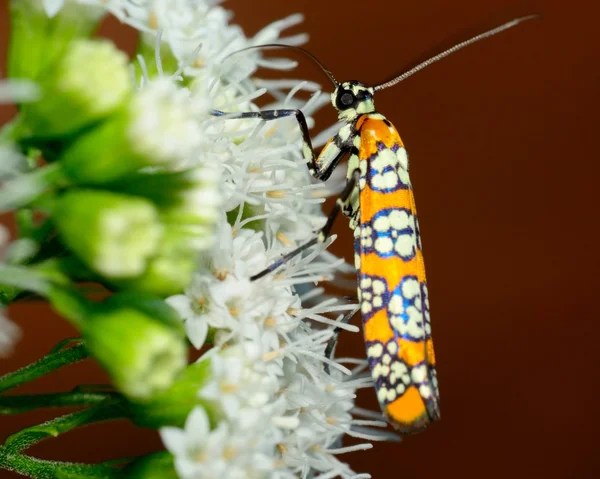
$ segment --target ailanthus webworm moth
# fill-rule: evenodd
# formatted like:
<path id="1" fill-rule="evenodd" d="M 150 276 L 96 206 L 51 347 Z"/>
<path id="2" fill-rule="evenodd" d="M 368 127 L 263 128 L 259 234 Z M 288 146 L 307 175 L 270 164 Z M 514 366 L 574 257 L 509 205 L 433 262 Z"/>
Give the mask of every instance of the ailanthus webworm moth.
<path id="1" fill-rule="evenodd" d="M 368 86 L 358 81 L 338 82 L 316 57 L 302 48 L 276 44 L 255 46 L 237 51 L 265 48 L 292 48 L 306 55 L 322 69 L 334 86 L 331 102 L 341 120 L 347 123 L 328 141 L 318 156 L 314 153 L 304 114 L 299 110 L 269 110 L 257 112 L 229 113 L 214 110 L 212 115 L 230 118 L 254 118 L 268 121 L 290 116 L 297 118 L 302 133 L 303 143 L 302 151 L 311 175 L 320 180 L 327 180 L 343 156 L 349 155 L 346 185 L 330 214 L 325 225 L 314 239 L 284 256 L 251 279 L 257 280 L 315 244 L 325 241 L 340 210 L 350 221 L 350 227 L 354 232 L 355 265 L 358 272 L 358 293 L 368 361 L 380 405 L 390 424 L 402 434 L 418 432 L 440 417 L 439 394 L 429 315 L 429 302 L 420 235 L 413 192 L 408 170 L 408 157 L 403 143 L 393 124 L 375 110 L 373 97 L 376 92 L 397 84 L 422 69 L 467 46 L 511 28 L 524 21 L 538 17 L 534 15 L 515 19 L 460 43 L 417 65 L 399 76 L 376 86 Z M 329 354 L 333 349 L 333 342 L 326 347 Z M 350 314 L 342 320 L 350 320 Z"/>

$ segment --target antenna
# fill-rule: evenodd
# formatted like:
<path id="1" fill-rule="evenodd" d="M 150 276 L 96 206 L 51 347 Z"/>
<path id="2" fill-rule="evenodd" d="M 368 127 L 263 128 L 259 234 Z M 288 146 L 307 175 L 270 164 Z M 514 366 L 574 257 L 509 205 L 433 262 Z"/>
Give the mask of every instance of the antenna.
<path id="1" fill-rule="evenodd" d="M 339 85 L 330 71 L 312 54 L 308 51 L 301 47 L 291 45 L 279 44 L 274 43 L 272 44 L 267 44 L 251 46 L 238 50 L 226 56 L 223 61 L 236 54 L 246 51 L 253 50 L 257 50 L 279 48 L 287 48 L 292 49 L 298 51 L 306 56 L 314 62 L 327 76 L 335 88 Z"/>
<path id="2" fill-rule="evenodd" d="M 540 18 L 540 15 L 530 15 L 514 19 L 504 24 L 459 43 L 419 64 L 398 76 L 384 83 L 373 87 L 375 92 L 393 86 L 432 64 L 466 47 L 479 41 L 490 37 L 509 29 L 525 21 L 533 19 Z"/>

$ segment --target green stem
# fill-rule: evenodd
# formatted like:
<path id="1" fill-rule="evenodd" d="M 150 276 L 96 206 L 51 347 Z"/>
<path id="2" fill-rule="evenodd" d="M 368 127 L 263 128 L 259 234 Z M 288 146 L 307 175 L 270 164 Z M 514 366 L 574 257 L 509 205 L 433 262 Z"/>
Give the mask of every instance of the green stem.
<path id="1" fill-rule="evenodd" d="M 29 395 L 20 395 L 0 396 L 0 415 L 10 415 L 23 413 L 32 410 L 40 408 L 65 407 L 78 407 L 95 406 L 108 399 L 117 399 L 121 397 L 116 393 L 105 393 L 74 391 L 60 393 Z"/>
<path id="2" fill-rule="evenodd" d="M 126 414 L 120 403 L 110 399 L 96 406 L 59 417 L 38 425 L 23 429 L 7 437 L 4 446 L 6 453 L 14 454 L 25 450 L 41 441 L 50 437 L 56 437 L 69 431 L 81 426 L 97 422 L 123 418 Z"/>
<path id="3" fill-rule="evenodd" d="M 41 460 L 20 454 L 24 451 L 39 442 L 50 437 L 55 437 L 81 426 L 98 422 L 123 418 L 125 413 L 118 401 L 108 398 L 99 405 L 80 411 L 53 419 L 42 424 L 27 428 L 9 436 L 4 445 L 0 447 L 0 468 L 11 470 L 30 477 L 41 478 L 88 478 L 92 477 L 111 478 L 123 477 L 119 470 L 103 464 L 97 465 L 92 465 Z"/>
<path id="4" fill-rule="evenodd" d="M 83 343 L 70 348 L 52 352 L 39 360 L 20 369 L 0 377 L 0 392 L 8 390 L 38 378 L 50 372 L 65 366 L 85 359 L 89 354 Z"/>
<path id="5" fill-rule="evenodd" d="M 119 470 L 111 466 L 102 464 L 96 465 L 60 462 L 43 460 L 24 455 L 7 452 L 3 446 L 0 446 L 0 468 L 6 469 L 23 475 L 39 479 L 54 479 L 58 478 L 79 479 L 101 478 L 106 479 L 119 478 L 123 477 Z"/>

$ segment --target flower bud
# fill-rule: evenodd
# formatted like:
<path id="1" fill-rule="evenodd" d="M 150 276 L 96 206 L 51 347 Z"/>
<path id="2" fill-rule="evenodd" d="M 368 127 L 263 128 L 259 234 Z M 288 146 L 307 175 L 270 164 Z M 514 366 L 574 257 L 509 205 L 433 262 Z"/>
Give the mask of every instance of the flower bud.
<path id="1" fill-rule="evenodd" d="M 94 271 L 109 278 L 124 278 L 138 276 L 146 270 L 148 260 L 159 250 L 162 233 L 162 227 L 158 220 L 158 213 L 151 203 L 143 199 L 104 191 L 88 190 L 72 190 L 59 197 L 53 215 L 61 237 L 65 244 L 89 267 Z"/>
<path id="2" fill-rule="evenodd" d="M 108 185 L 110 189 L 125 193 L 144 197 L 156 204 L 163 222 L 174 225 L 213 225 L 220 216 L 221 195 L 219 189 L 220 170 L 214 165 L 208 164 L 182 171 L 168 172 L 146 173 L 134 175 Z"/>
<path id="3" fill-rule="evenodd" d="M 92 354 L 107 371 L 117 388 L 130 398 L 147 398 L 170 387 L 174 379 L 186 364 L 187 348 L 186 342 L 180 332 L 161 321 L 133 307 L 121 306 L 114 306 L 109 303 L 99 305 L 96 311 L 82 323 L 81 329 L 86 346 Z"/>
<path id="4" fill-rule="evenodd" d="M 164 229 L 164 234 L 154 255 L 148 258 L 147 267 L 142 274 L 133 279 L 120 281 L 113 281 L 113 283 L 122 288 L 165 296 L 181 293 L 190 282 L 193 273 L 196 269 L 199 250 L 206 249 L 206 245 L 212 242 L 211 230 L 200 226 L 187 227 L 183 226 L 170 226 Z"/>
<path id="5" fill-rule="evenodd" d="M 178 87 L 169 80 L 162 78 L 149 83 L 146 87 L 135 93 L 124 109 L 110 119 L 76 140 L 63 154 L 60 158 L 66 174 L 75 182 L 81 184 L 100 184 L 118 180 L 139 170 L 144 167 L 159 167 L 173 170 L 189 164 L 197 156 L 200 142 L 199 134 L 201 116 L 190 96 L 189 91 Z"/>
<path id="6" fill-rule="evenodd" d="M 43 71 L 45 75 L 48 67 L 54 64 L 61 55 L 69 43 L 75 39 L 88 37 L 92 32 L 105 12 L 103 8 L 96 5 L 86 5 L 74 0 L 65 0 L 59 15 L 54 11 L 47 11 L 47 7 L 50 2 L 42 0 L 10 0 L 11 28 L 11 40 L 9 46 L 7 73 L 9 77 L 20 78 L 37 79 Z"/>
<path id="7" fill-rule="evenodd" d="M 63 54 L 40 79 L 41 97 L 38 101 L 22 105 L 24 128 L 29 130 L 31 137 L 44 138 L 66 135 L 107 117 L 123 104 L 132 91 L 132 84 L 129 73 L 127 56 L 107 40 L 87 40 L 81 39 L 72 42 L 67 46 Z"/>

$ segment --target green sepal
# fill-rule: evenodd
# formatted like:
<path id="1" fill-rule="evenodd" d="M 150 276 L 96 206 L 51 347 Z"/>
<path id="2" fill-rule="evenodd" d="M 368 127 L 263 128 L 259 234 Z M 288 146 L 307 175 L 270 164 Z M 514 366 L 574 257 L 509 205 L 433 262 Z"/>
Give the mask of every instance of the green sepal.
<path id="1" fill-rule="evenodd" d="M 117 308 L 128 307 L 133 307 L 139 311 L 163 323 L 174 331 L 179 333 L 182 337 L 186 336 L 185 328 L 177 312 L 162 299 L 146 293 L 140 292 L 127 291 L 117 293 L 107 298 L 101 303 L 101 307 L 106 308 L 109 310 Z"/>
<path id="2" fill-rule="evenodd" d="M 202 401 L 198 396 L 198 391 L 206 381 L 210 379 L 211 375 L 210 360 L 204 360 L 189 365 L 178 375 L 169 388 L 152 396 L 148 401 L 132 400 L 125 406 L 128 411 L 128 417 L 138 426 L 156 429 L 165 426 L 172 426 L 183 427 L 185 421 L 191 410 L 198 406 L 204 407 L 213 425 L 218 421 L 219 416 L 216 409 L 207 401 Z"/>
<path id="3" fill-rule="evenodd" d="M 59 158 L 66 176 L 73 182 L 82 185 L 97 185 L 107 183 L 132 173 L 149 164 L 148 160 L 135 152 L 133 146 L 127 137 L 127 133 L 130 122 L 130 115 L 127 110 L 123 109 L 104 122 L 88 132 L 83 134 L 66 149 Z"/>

